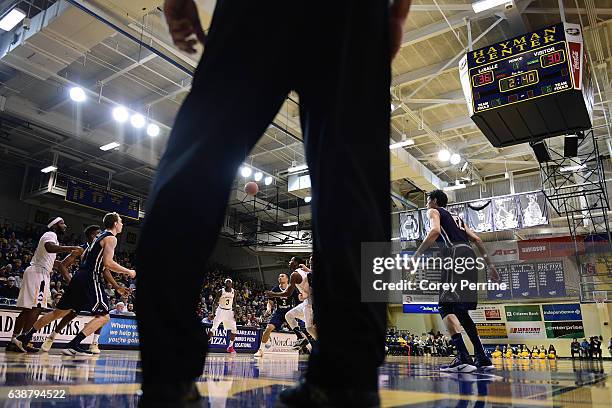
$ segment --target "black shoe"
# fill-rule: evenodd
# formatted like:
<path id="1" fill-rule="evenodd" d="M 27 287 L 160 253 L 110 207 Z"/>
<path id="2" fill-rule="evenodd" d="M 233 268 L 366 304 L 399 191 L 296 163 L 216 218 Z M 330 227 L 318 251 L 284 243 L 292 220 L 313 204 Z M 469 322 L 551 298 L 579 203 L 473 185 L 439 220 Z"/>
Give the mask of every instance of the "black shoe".
<path id="1" fill-rule="evenodd" d="M 16 345 L 18 349 L 19 349 L 23 352 L 28 352 L 27 349 L 28 343 L 29 343 L 31 339 L 29 339 L 25 334 L 21 334 L 16 337 L 16 338 L 12 340 L 12 343 Z"/>
<path id="2" fill-rule="evenodd" d="M 280 393 L 275 405 L 276 408 L 287 408 L 292 407 L 296 408 L 337 407 L 365 408 L 376 407 L 380 407 L 380 399 L 377 391 L 364 391 L 360 389 L 336 389 L 329 391 L 317 386 L 310 384 L 303 379 L 296 386 L 285 389 Z"/>
<path id="3" fill-rule="evenodd" d="M 442 366 L 440 368 L 440 372 L 470 373 L 476 371 L 477 369 L 471 357 L 468 356 L 463 358 L 457 357 L 452 361 L 450 365 Z"/>
<path id="4" fill-rule="evenodd" d="M 17 345 L 12 342 L 9 342 L 5 349 L 6 352 L 11 352 L 24 353 L 24 351 L 17 347 Z"/>
<path id="5" fill-rule="evenodd" d="M 138 408 L 163 408 L 161 407 L 191 408 L 200 407 L 202 401 L 196 385 L 194 381 L 174 383 L 166 383 L 152 384 L 148 386 L 143 384 L 141 395 L 138 404 Z"/>
<path id="6" fill-rule="evenodd" d="M 40 349 L 36 347 L 31 343 L 29 341 L 25 347 L 27 353 L 37 353 L 41 350 Z"/>
<path id="7" fill-rule="evenodd" d="M 63 355 L 72 356 L 93 356 L 93 353 L 86 348 L 81 345 L 71 346 L 69 343 L 68 348 L 67 348 L 61 351 Z"/>
<path id="8" fill-rule="evenodd" d="M 293 350 L 301 350 L 305 345 L 309 343 L 308 339 L 306 338 L 301 338 L 296 341 L 293 346 Z"/>
<path id="9" fill-rule="evenodd" d="M 479 371 L 484 371 L 484 372 L 496 370 L 491 360 L 488 357 L 484 356 L 478 356 L 475 361 L 474 365 L 476 366 Z"/>

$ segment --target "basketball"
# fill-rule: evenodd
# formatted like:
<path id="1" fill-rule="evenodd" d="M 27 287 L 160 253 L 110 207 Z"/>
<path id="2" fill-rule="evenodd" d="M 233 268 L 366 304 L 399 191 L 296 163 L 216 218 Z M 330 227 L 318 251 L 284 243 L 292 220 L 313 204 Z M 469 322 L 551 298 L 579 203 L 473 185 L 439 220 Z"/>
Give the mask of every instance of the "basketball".
<path id="1" fill-rule="evenodd" d="M 251 182 L 246 183 L 244 187 L 244 190 L 247 195 L 254 196 L 258 193 L 259 189 L 258 184 L 255 182 L 251 181 Z"/>

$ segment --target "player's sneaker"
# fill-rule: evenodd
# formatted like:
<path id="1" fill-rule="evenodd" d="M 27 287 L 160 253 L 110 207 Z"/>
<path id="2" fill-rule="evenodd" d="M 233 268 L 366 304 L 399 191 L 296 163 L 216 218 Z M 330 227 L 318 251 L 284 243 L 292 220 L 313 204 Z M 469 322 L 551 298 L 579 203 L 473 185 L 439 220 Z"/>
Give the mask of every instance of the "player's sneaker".
<path id="1" fill-rule="evenodd" d="M 27 342 L 25 338 L 25 335 L 20 335 L 16 337 L 11 339 L 11 343 L 20 351 L 24 353 L 27 353 L 26 346 L 27 348 Z"/>
<path id="2" fill-rule="evenodd" d="M 495 370 L 495 368 L 492 362 L 489 357 L 483 356 L 481 357 L 477 357 L 474 364 L 476 366 L 479 371 L 491 371 Z"/>
<path id="3" fill-rule="evenodd" d="M 263 357 L 264 353 L 262 349 L 260 348 L 254 355 L 254 357 Z"/>
<path id="4" fill-rule="evenodd" d="M 30 342 L 25 346 L 27 354 L 28 353 L 37 353 L 41 350 L 40 349 L 36 347 Z"/>
<path id="5" fill-rule="evenodd" d="M 73 347 L 67 348 L 63 350 L 62 349 L 62 354 L 69 356 L 92 356 L 93 354 L 92 352 L 86 349 L 83 346 L 79 345 Z"/>
<path id="6" fill-rule="evenodd" d="M 281 391 L 275 405 L 276 408 L 299 407 L 330 407 L 334 406 L 343 407 L 359 408 L 380 407 L 380 399 L 377 391 L 366 391 L 359 389 L 326 389 L 310 384 L 302 379 L 297 385 Z"/>
<path id="7" fill-rule="evenodd" d="M 54 338 L 50 337 L 47 337 L 45 341 L 43 343 L 41 347 L 41 351 L 45 352 L 49 352 L 54 342 Z"/>
<path id="8" fill-rule="evenodd" d="M 8 352 L 14 352 L 23 353 L 23 351 L 19 348 L 18 348 L 16 344 L 15 345 L 12 341 L 6 346 L 5 351 Z"/>
<path id="9" fill-rule="evenodd" d="M 439 371 L 444 372 L 469 373 L 473 372 L 477 370 L 477 368 L 474 364 L 473 360 L 469 357 L 464 359 L 457 357 L 449 364 L 451 365 L 441 366 Z"/>
<path id="10" fill-rule="evenodd" d="M 89 348 L 89 351 L 94 354 L 100 354 L 101 352 L 97 343 L 92 343 Z"/>
<path id="11" fill-rule="evenodd" d="M 298 339 L 294 344 L 292 348 L 295 350 L 301 350 L 305 345 L 309 343 L 308 339 L 306 338 L 300 338 L 302 339 Z"/>
<path id="12" fill-rule="evenodd" d="M 236 354 L 236 352 L 233 346 L 234 345 L 230 346 L 226 349 L 228 353 L 232 354 Z"/>

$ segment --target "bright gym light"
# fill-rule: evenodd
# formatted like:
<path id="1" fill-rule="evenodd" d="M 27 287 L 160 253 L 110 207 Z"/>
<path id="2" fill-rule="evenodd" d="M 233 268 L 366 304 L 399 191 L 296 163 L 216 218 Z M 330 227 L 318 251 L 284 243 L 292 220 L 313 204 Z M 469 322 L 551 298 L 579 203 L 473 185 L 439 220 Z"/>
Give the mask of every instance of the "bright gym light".
<path id="1" fill-rule="evenodd" d="M 57 167 L 52 165 L 51 165 L 41 169 L 42 174 L 43 173 L 49 173 L 57 170 Z"/>
<path id="2" fill-rule="evenodd" d="M 312 197 L 310 196 L 306 196 L 304 199 L 305 203 L 310 203 L 312 199 Z"/>
<path id="3" fill-rule="evenodd" d="M 443 149 L 438 152 L 438 159 L 441 161 L 446 162 L 450 160 L 451 154 L 448 150 L 444 149 Z"/>
<path id="4" fill-rule="evenodd" d="M 103 151 L 108 151 L 116 148 L 120 146 L 120 143 L 116 142 L 112 142 L 99 147 Z"/>
<path id="5" fill-rule="evenodd" d="M 248 178 L 252 174 L 252 170 L 251 168 L 247 166 L 243 166 L 241 169 L 241 174 L 244 178 Z"/>
<path id="6" fill-rule="evenodd" d="M 450 162 L 452 165 L 456 165 L 460 163 L 461 159 L 461 156 L 458 154 L 457 153 L 453 153 L 450 157 Z"/>
<path id="7" fill-rule="evenodd" d="M 123 123 L 127 121 L 129 117 L 129 113 L 127 109 L 123 106 L 118 106 L 113 109 L 113 116 L 114 120 L 120 123 Z"/>
<path id="8" fill-rule="evenodd" d="M 130 121 L 131 125 L 135 128 L 141 128 L 145 126 L 146 121 L 144 116 L 138 113 L 136 113 L 131 116 Z"/>
<path id="9" fill-rule="evenodd" d="M 260 181 L 263 177 L 263 173 L 258 171 L 254 175 L 254 180 L 256 181 Z"/>
<path id="10" fill-rule="evenodd" d="M 274 179 L 270 176 L 266 176 L 264 180 L 264 184 L 267 186 L 272 184 L 273 180 Z"/>
<path id="11" fill-rule="evenodd" d="M 408 139 L 406 140 L 394 143 L 390 145 L 389 146 L 390 151 L 391 150 L 407 146 L 414 145 L 415 143 L 413 139 Z"/>
<path id="12" fill-rule="evenodd" d="M 86 95 L 84 90 L 80 87 L 72 87 L 69 92 L 70 97 L 73 101 L 78 102 L 82 102 L 86 100 Z"/>
<path id="13" fill-rule="evenodd" d="M 26 14 L 21 10 L 17 8 L 14 8 L 1 19 L 0 20 L 0 29 L 6 31 L 10 31 L 20 22 L 25 18 Z"/>
<path id="14" fill-rule="evenodd" d="M 146 131 L 148 136 L 153 137 L 155 137 L 159 135 L 160 133 L 160 129 L 158 125 L 153 123 L 150 123 L 147 127 Z"/>
<path id="15" fill-rule="evenodd" d="M 479 13 L 498 6 L 505 5 L 513 5 L 513 0 L 480 0 L 472 3 L 472 7 L 475 13 Z"/>
<path id="16" fill-rule="evenodd" d="M 288 222 L 283 224 L 284 227 L 289 227 L 298 225 L 298 222 L 296 221 L 292 221 L 294 222 Z"/>

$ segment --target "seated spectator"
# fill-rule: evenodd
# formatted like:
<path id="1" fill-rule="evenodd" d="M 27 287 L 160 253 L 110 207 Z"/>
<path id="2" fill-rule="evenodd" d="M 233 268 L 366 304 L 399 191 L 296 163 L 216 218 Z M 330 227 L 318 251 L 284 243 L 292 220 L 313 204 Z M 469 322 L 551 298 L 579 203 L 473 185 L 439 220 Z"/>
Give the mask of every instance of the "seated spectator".
<path id="1" fill-rule="evenodd" d="M 581 346 L 577 339 L 575 337 L 571 344 L 571 358 L 574 359 L 576 354 L 580 359 L 581 357 Z"/>
<path id="2" fill-rule="evenodd" d="M 114 309 L 113 309 L 109 312 L 110 314 L 121 315 L 125 315 L 129 312 L 126 310 L 125 303 L 121 301 L 119 302 L 117 302 Z"/>
<path id="3" fill-rule="evenodd" d="M 131 303 L 130 302 L 127 306 L 127 314 L 125 315 L 131 316 L 135 316 L 134 309 L 134 305 Z"/>
<path id="4" fill-rule="evenodd" d="M 8 299 L 17 299 L 19 294 L 19 288 L 15 284 L 16 279 L 11 275 L 7 280 L 5 284 L 0 287 L 0 297 Z"/>
<path id="5" fill-rule="evenodd" d="M 115 291 L 113 288 L 111 283 L 107 283 L 105 290 L 106 293 L 109 299 L 115 296 Z"/>
<path id="6" fill-rule="evenodd" d="M 213 322 L 214 317 L 213 314 L 208 314 L 202 321 L 202 323 L 207 324 L 212 324 Z"/>
<path id="7" fill-rule="evenodd" d="M 584 338 L 581 344 L 581 358 L 588 358 L 589 354 L 589 348 L 590 350 L 589 343 L 590 342 L 587 342 L 586 338 Z"/>

